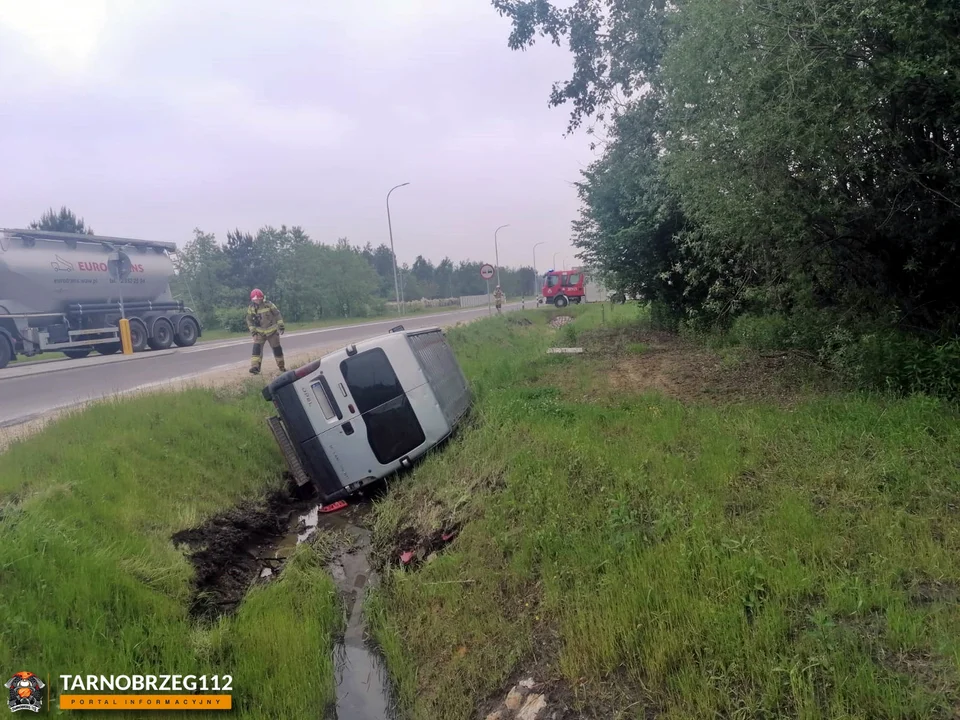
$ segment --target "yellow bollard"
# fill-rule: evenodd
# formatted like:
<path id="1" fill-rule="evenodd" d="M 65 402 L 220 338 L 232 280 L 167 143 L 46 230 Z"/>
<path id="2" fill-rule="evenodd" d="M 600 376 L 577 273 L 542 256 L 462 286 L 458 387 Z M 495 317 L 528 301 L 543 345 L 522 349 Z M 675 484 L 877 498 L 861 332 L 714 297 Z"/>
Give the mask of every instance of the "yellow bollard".
<path id="1" fill-rule="evenodd" d="M 130 321 L 127 319 L 121 319 L 119 322 L 119 326 L 122 349 L 122 353 L 126 355 L 133 354 L 133 350 L 130 327 Z"/>

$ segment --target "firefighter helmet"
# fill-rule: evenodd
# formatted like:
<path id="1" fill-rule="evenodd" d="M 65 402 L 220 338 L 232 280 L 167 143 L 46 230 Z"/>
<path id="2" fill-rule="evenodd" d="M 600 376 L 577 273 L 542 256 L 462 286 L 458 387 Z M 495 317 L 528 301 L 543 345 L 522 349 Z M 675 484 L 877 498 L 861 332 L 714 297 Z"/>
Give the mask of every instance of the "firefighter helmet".
<path id="1" fill-rule="evenodd" d="M 260 289 L 256 288 L 251 291 L 250 296 L 251 300 L 255 302 L 264 300 L 264 294 Z"/>

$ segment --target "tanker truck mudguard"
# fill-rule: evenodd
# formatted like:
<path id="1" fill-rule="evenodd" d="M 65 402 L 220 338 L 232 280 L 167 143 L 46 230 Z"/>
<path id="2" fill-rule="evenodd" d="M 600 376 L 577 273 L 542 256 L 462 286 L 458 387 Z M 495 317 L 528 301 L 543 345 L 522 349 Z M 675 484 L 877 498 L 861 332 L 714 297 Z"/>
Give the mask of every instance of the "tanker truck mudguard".
<path id="1" fill-rule="evenodd" d="M 34 230 L 0 229 L 0 370 L 18 355 L 29 357 L 45 352 L 62 352 L 72 358 L 85 357 L 94 351 L 107 356 L 122 350 L 118 324 L 122 316 L 129 318 L 133 351 L 193 346 L 201 334 L 201 324 L 193 312 L 172 296 L 169 282 L 175 271 L 171 256 L 177 251 L 176 244 L 113 237 Z M 110 270 L 118 258 L 125 267 L 120 279 Z"/>
<path id="2" fill-rule="evenodd" d="M 467 415 L 472 397 L 468 384 L 442 330 L 435 328 L 411 331 L 395 328 L 391 332 L 350 346 L 279 376 L 263 390 L 263 397 L 274 404 L 278 415 L 267 420 L 288 464 L 289 471 L 300 487 L 312 484 L 324 504 L 346 497 L 366 486 L 406 468 L 453 433 Z"/>

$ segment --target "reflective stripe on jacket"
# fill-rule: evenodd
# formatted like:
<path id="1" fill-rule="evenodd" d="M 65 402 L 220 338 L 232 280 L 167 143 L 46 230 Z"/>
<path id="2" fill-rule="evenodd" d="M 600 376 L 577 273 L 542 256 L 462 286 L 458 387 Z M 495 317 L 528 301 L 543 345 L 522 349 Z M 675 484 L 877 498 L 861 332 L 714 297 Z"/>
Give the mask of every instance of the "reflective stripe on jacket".
<path id="1" fill-rule="evenodd" d="M 279 309 L 271 302 L 264 300 L 258 306 L 251 303 L 247 310 L 246 322 L 251 333 L 255 333 L 267 335 L 277 331 L 279 327 L 283 327 L 283 320 Z"/>

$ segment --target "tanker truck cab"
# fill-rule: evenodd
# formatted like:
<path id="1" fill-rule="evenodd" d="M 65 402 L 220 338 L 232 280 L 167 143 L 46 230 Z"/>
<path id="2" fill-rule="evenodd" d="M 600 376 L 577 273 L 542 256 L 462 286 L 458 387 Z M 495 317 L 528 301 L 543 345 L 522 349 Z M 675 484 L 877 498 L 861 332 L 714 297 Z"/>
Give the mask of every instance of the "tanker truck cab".
<path id="1" fill-rule="evenodd" d="M 452 434 L 469 409 L 470 395 L 467 383 L 439 328 L 416 331 L 397 331 L 352 345 L 280 377 L 264 390 L 264 397 L 273 402 L 280 416 L 268 420 L 298 485 L 314 484 L 323 503 L 344 497 L 411 464 Z"/>
<path id="2" fill-rule="evenodd" d="M 61 352 L 71 358 L 82 358 L 95 351 L 104 356 L 122 351 L 119 322 L 124 315 L 130 322 L 132 351 L 168 349 L 172 346 L 187 347 L 195 344 L 202 331 L 198 318 L 171 294 L 170 279 L 175 273 L 171 255 L 177 252 L 176 244 L 112 237 L 36 230 L 0 229 L 0 370 L 19 354 L 29 357 L 46 352 Z"/>

